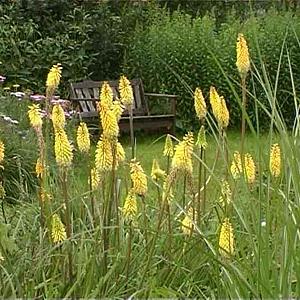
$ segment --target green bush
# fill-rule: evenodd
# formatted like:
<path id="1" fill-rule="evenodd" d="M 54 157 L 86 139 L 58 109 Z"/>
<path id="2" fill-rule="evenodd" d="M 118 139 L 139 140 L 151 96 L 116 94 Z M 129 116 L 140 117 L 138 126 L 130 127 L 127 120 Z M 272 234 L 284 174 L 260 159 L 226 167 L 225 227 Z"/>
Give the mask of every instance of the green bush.
<path id="1" fill-rule="evenodd" d="M 146 22 L 148 18 L 148 5 L 142 5 L 136 6 L 127 1 L 118 6 L 118 10 L 105 1 L 50 1 L 31 0 L 29 1 L 16 1 L 0 6 L 0 57 L 1 65 L 0 74 L 7 77 L 6 85 L 17 83 L 36 92 L 43 92 L 47 73 L 52 65 L 59 62 L 63 67 L 63 79 L 60 88 L 63 95 L 67 95 L 69 81 L 81 80 L 90 77 L 95 80 L 116 79 L 120 73 L 120 67 L 129 36 L 138 22 Z"/>
<path id="2" fill-rule="evenodd" d="M 275 86 L 275 83 L 279 60 L 285 35 L 286 39 L 280 66 L 280 73 L 276 96 L 278 104 L 288 125 L 292 124 L 295 114 L 294 102 L 291 93 L 286 91 L 292 90 L 288 57 L 290 58 L 296 89 L 299 85 L 300 75 L 299 69 L 295 67 L 299 61 L 299 46 L 297 37 L 300 33 L 300 27 L 297 16 L 289 12 L 281 13 L 271 10 L 263 15 L 250 18 L 242 22 L 234 12 L 228 17 L 226 22 L 217 28 L 214 17 L 209 15 L 192 19 L 189 15 L 178 12 L 172 14 L 164 13 L 159 13 L 155 16 L 156 21 L 144 30 L 137 30 L 133 38 L 127 54 L 123 70 L 132 77 L 142 77 L 147 91 L 174 93 L 180 96 L 178 104 L 178 127 L 187 129 L 196 124 L 196 118 L 190 118 L 193 111 L 193 103 L 192 92 L 198 86 L 202 88 L 208 101 L 209 86 L 215 85 L 220 94 L 224 96 L 230 109 L 231 119 L 231 126 L 238 126 L 240 122 L 240 107 L 239 103 L 240 87 L 240 79 L 235 65 L 236 57 L 236 40 L 238 32 L 243 32 L 247 38 L 250 50 L 251 58 L 255 66 L 252 70 L 252 76 L 248 76 L 248 88 L 249 92 L 248 103 L 248 111 L 250 119 L 255 122 L 255 109 L 250 95 L 254 93 L 253 86 L 257 97 L 266 105 L 267 101 L 261 82 L 256 75 L 258 71 L 261 75 L 263 66 L 266 71 L 266 75 Z M 258 106 L 259 121 L 261 126 L 268 126 L 270 120 Z M 259 62 L 264 61 L 264 66 Z M 269 87 L 274 90 L 274 86 Z"/>

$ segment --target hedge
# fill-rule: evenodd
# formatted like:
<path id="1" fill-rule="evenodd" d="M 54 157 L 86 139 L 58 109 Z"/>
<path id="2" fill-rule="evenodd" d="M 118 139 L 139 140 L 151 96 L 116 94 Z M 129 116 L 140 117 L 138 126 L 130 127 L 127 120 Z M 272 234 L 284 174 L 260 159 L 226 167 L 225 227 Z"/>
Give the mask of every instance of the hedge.
<path id="1" fill-rule="evenodd" d="M 165 12 L 156 15 L 156 20 L 145 30 L 136 30 L 130 45 L 123 68 L 124 72 L 130 74 L 130 77 L 141 77 L 147 91 L 177 94 L 180 98 L 178 105 L 178 127 L 185 129 L 194 127 L 197 123 L 193 107 L 192 91 L 197 87 L 201 87 L 208 101 L 209 86 L 214 85 L 225 98 L 230 109 L 231 126 L 239 126 L 241 116 L 239 102 L 234 93 L 233 88 L 240 94 L 239 76 L 235 66 L 236 56 L 236 39 L 239 32 L 243 32 L 248 41 L 252 63 L 252 78 L 248 77 L 248 88 L 250 93 L 254 93 L 253 86 L 257 98 L 268 107 L 268 102 L 265 91 L 257 78 L 257 74 L 261 74 L 264 67 L 273 89 L 274 88 L 281 50 L 285 39 L 281 64 L 277 95 L 277 101 L 288 126 L 292 125 L 295 114 L 294 102 L 291 93 L 292 89 L 288 55 L 290 59 L 296 89 L 299 89 L 300 78 L 299 59 L 300 52 L 298 39 L 300 32 L 299 16 L 293 12 L 278 12 L 274 10 L 270 10 L 260 15 L 251 17 L 243 21 L 233 12 L 221 26 L 216 27 L 215 18 L 211 15 L 193 18 L 189 15 L 178 12 L 171 14 Z M 264 112 L 259 107 L 259 120 L 261 126 L 267 127 L 270 121 Z M 255 122 L 255 112 L 253 102 L 249 99 L 248 113 L 252 121 Z"/>

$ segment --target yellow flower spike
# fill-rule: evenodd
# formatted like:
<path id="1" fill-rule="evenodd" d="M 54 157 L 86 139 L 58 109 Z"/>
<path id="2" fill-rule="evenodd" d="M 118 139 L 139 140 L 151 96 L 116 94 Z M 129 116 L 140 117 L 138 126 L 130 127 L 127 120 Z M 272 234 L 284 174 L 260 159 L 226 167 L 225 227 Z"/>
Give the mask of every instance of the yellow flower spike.
<path id="1" fill-rule="evenodd" d="M 164 147 L 163 155 L 165 156 L 172 157 L 174 154 L 174 149 L 172 140 L 170 135 L 168 134 L 167 134 Z"/>
<path id="2" fill-rule="evenodd" d="M 234 235 L 233 228 L 230 222 L 229 218 L 225 218 L 222 223 L 219 238 L 219 251 L 222 257 L 226 258 L 230 258 L 234 253 Z"/>
<path id="3" fill-rule="evenodd" d="M 107 110 L 111 108 L 113 101 L 113 92 L 108 82 L 106 81 L 102 84 L 100 95 L 100 101 L 99 106 L 98 108 L 100 112 L 103 110 Z"/>
<path id="4" fill-rule="evenodd" d="M 155 159 L 153 159 L 152 169 L 151 173 L 151 177 L 154 181 L 158 181 L 160 179 L 164 179 L 166 175 L 166 172 L 161 169 L 157 160 Z"/>
<path id="5" fill-rule="evenodd" d="M 229 184 L 226 180 L 222 180 L 221 191 L 221 195 L 219 200 L 222 206 L 225 207 L 225 206 L 230 204 L 232 200 L 232 193 Z"/>
<path id="6" fill-rule="evenodd" d="M 44 164 L 42 162 L 40 156 L 37 160 L 35 169 L 36 173 L 36 175 L 38 178 L 42 178 L 44 170 Z"/>
<path id="7" fill-rule="evenodd" d="M 121 76 L 119 81 L 119 85 L 120 97 L 122 103 L 127 107 L 131 106 L 133 102 L 133 98 L 134 99 L 132 87 L 130 82 L 125 76 Z"/>
<path id="8" fill-rule="evenodd" d="M 55 143 L 54 148 L 55 152 L 55 156 L 57 164 L 61 167 L 65 167 L 70 165 L 72 161 L 73 157 L 72 148 L 67 136 L 67 135 L 63 128 L 57 128 L 55 132 Z"/>
<path id="9" fill-rule="evenodd" d="M 193 170 L 192 161 L 192 157 L 194 141 L 193 134 L 190 132 L 184 136 L 182 141 L 175 147 L 175 153 L 172 160 L 172 168 L 173 170 L 182 171 L 186 173 L 191 175 Z"/>
<path id="10" fill-rule="evenodd" d="M 130 173 L 133 186 L 132 189 L 135 194 L 143 196 L 146 194 L 148 188 L 147 187 L 147 178 L 141 165 L 141 164 L 134 159 L 133 159 L 130 164 Z"/>
<path id="11" fill-rule="evenodd" d="M 111 139 L 116 138 L 119 134 L 119 128 L 118 121 L 116 116 L 112 110 L 108 110 L 100 113 L 102 129 L 103 129 L 103 135 L 108 138 Z"/>
<path id="12" fill-rule="evenodd" d="M 96 168 L 92 168 L 91 171 L 91 186 L 92 190 L 98 189 L 96 188 L 100 185 L 101 179 L 100 175 L 97 171 Z"/>
<path id="13" fill-rule="evenodd" d="M 124 110 L 124 107 L 120 101 L 114 101 L 112 106 L 112 110 L 113 112 L 116 117 L 117 121 L 119 121 Z"/>
<path id="14" fill-rule="evenodd" d="M 236 48 L 237 56 L 236 66 L 237 66 L 239 73 L 242 78 L 245 78 L 247 74 L 250 69 L 250 61 L 248 48 L 247 43 L 245 39 L 243 34 L 239 33 L 238 35 Z"/>
<path id="15" fill-rule="evenodd" d="M 276 178 L 280 176 L 281 168 L 281 150 L 279 144 L 275 143 L 277 144 L 273 144 L 270 151 L 270 157 L 269 166 L 271 175 Z"/>
<path id="16" fill-rule="evenodd" d="M 0 163 L 1 165 L 4 159 L 5 153 L 5 146 L 3 142 L 3 141 L 0 140 Z"/>
<path id="17" fill-rule="evenodd" d="M 225 100 L 223 96 L 221 96 L 220 99 L 220 103 L 218 107 L 218 112 L 217 119 L 218 123 L 221 128 L 225 129 L 228 127 L 229 121 L 229 112 L 227 108 L 227 106 Z"/>
<path id="18" fill-rule="evenodd" d="M 197 218 L 197 212 L 192 209 L 194 208 L 189 208 L 188 212 L 185 216 L 183 220 L 181 222 L 181 228 L 184 234 L 186 235 L 190 235 L 193 233 L 195 225 L 194 227 L 194 224 L 193 219 L 196 220 Z"/>
<path id="19" fill-rule="evenodd" d="M 130 190 L 125 200 L 124 205 L 122 211 L 125 219 L 131 221 L 133 220 L 137 213 L 137 201 L 136 196 L 133 190 Z"/>
<path id="20" fill-rule="evenodd" d="M 249 184 L 253 184 L 255 182 L 256 170 L 255 164 L 253 159 L 251 155 L 248 153 L 246 153 L 245 156 L 244 165 L 245 163 L 245 175 L 246 179 Z"/>
<path id="21" fill-rule="evenodd" d="M 46 86 L 48 89 L 55 90 L 59 84 L 60 82 L 62 69 L 61 64 L 58 63 L 58 64 L 52 66 L 52 67 L 49 72 L 47 77 Z"/>
<path id="22" fill-rule="evenodd" d="M 54 244 L 59 243 L 65 240 L 66 240 L 66 232 L 65 227 L 57 213 L 52 216 L 51 225 L 51 237 Z"/>
<path id="23" fill-rule="evenodd" d="M 111 145 L 109 141 L 103 134 L 97 144 L 96 150 L 95 161 L 95 165 L 98 172 L 108 171 L 112 169 L 113 160 L 112 151 Z"/>
<path id="24" fill-rule="evenodd" d="M 200 147 L 198 148 L 203 148 L 205 150 L 207 148 L 208 144 L 206 140 L 205 127 L 202 125 L 199 131 L 196 143 L 196 146 Z"/>
<path id="25" fill-rule="evenodd" d="M 2 255 L 0 251 L 0 264 L 3 260 L 4 262 L 4 257 Z"/>
<path id="26" fill-rule="evenodd" d="M 58 127 L 64 127 L 65 125 L 65 114 L 63 109 L 60 104 L 55 104 L 52 109 L 52 117 L 51 115 L 53 125 L 55 129 Z"/>
<path id="27" fill-rule="evenodd" d="M 235 151 L 234 154 L 233 160 L 230 169 L 231 173 L 234 179 L 238 179 L 240 176 L 242 172 L 242 165 L 240 153 L 237 151 Z"/>
<path id="28" fill-rule="evenodd" d="M 116 158 L 117 164 L 118 164 L 124 161 L 125 159 L 125 152 L 123 147 L 121 143 L 119 142 L 117 142 L 116 147 Z"/>
<path id="29" fill-rule="evenodd" d="M 221 101 L 221 99 L 215 88 L 216 87 L 211 86 L 210 89 L 209 100 L 210 98 L 210 103 L 212 110 L 213 114 L 217 121 L 219 120 L 219 113 Z"/>
<path id="30" fill-rule="evenodd" d="M 81 122 L 78 127 L 77 132 L 77 142 L 78 148 L 80 152 L 88 153 L 90 149 L 90 137 L 88 129 L 86 123 L 82 122 Z"/>
<path id="31" fill-rule="evenodd" d="M 31 126 L 34 128 L 38 129 L 42 127 L 42 118 L 41 114 L 40 107 L 38 104 L 34 104 L 30 106 L 27 107 L 29 108 L 28 113 L 29 118 Z"/>
<path id="32" fill-rule="evenodd" d="M 202 93 L 201 89 L 197 87 L 194 93 L 194 104 L 196 113 L 199 120 L 204 120 L 206 115 L 207 111 L 205 100 Z"/>

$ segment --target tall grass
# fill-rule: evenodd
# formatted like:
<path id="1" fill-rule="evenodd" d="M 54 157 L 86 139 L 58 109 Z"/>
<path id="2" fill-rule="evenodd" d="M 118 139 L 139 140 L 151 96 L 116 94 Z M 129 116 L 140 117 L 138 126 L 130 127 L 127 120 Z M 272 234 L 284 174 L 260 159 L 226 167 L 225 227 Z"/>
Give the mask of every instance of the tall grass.
<path id="1" fill-rule="evenodd" d="M 88 186 L 89 173 L 81 154 L 77 154 L 69 173 L 67 184 L 73 231 L 68 241 L 57 244 L 49 243 L 47 230 L 40 227 L 38 205 L 24 202 L 7 210 L 9 225 L 0 225 L 0 250 L 4 259 L 0 263 L 0 276 L 1 296 L 5 297 L 82 297 L 86 298 L 107 297 L 121 298 L 126 297 L 269 298 L 283 298 L 298 297 L 300 293 L 300 263 L 299 239 L 300 205 L 299 122 L 296 118 L 293 132 L 289 132 L 281 115 L 277 96 L 277 84 L 280 79 L 280 68 L 282 55 L 290 55 L 283 40 L 281 55 L 278 60 L 278 75 L 275 82 L 271 82 L 261 57 L 262 73 L 257 72 L 257 66 L 253 65 L 248 81 L 259 83 L 269 101 L 266 105 L 246 89 L 248 102 L 254 102 L 257 110 L 264 110 L 269 117 L 271 126 L 268 133 L 261 133 L 258 119 L 254 128 L 245 110 L 245 118 L 248 124 L 243 150 L 252 154 L 256 167 L 256 180 L 251 186 L 243 176 L 236 180 L 229 174 L 227 179 L 232 191 L 231 203 L 226 209 L 219 201 L 221 194 L 221 182 L 226 176 L 229 166 L 227 160 L 227 149 L 230 165 L 235 150 L 240 150 L 240 140 L 238 134 L 229 132 L 227 146 L 223 148 L 218 128 L 213 121 L 213 116 L 209 115 L 207 122 L 209 129 L 207 156 L 204 164 L 196 149 L 193 154 L 194 173 L 190 182 L 183 176 L 176 176 L 169 204 L 172 230 L 169 230 L 168 219 L 162 194 L 171 192 L 163 189 L 163 181 L 154 181 L 148 176 L 148 192 L 144 198 L 138 197 L 138 214 L 129 222 L 123 218 L 121 209 L 130 186 L 129 167 L 131 145 L 126 145 L 127 159 L 115 172 L 107 173 L 98 189 L 93 190 L 96 211 L 92 211 Z M 199 223 L 192 217 L 190 234 L 183 234 L 181 221 L 189 214 L 189 207 L 197 197 L 198 167 L 199 160 L 207 174 L 206 208 Z M 148 138 L 144 141 L 137 137 L 136 158 L 141 161 L 146 174 L 150 175 L 152 159 L 156 157 L 165 171 L 169 161 L 162 156 L 164 140 L 160 138 L 151 143 Z M 234 253 L 224 256 L 219 248 L 219 234 L 224 217 L 230 218 L 234 234 Z M 282 151 L 282 168 L 280 178 L 272 177 L 269 170 L 269 149 L 273 143 L 279 143 Z M 58 210 L 64 210 L 57 182 L 55 163 L 50 161 L 53 170 L 49 183 L 53 196 L 51 205 Z M 225 80 L 232 90 L 237 102 L 242 106 L 241 91 L 237 89 L 216 59 Z M 66 276 L 69 245 L 72 244 L 72 279 Z M 103 222 L 102 205 L 113 205 L 116 198 L 120 199 L 118 207 L 114 206 Z M 292 84 L 291 88 L 295 103 L 295 112 L 298 117 L 298 102 L 296 87 Z M 109 232 L 109 243 L 104 245 L 103 232 Z M 293 68 L 289 65 L 292 83 L 293 79 Z M 182 140 L 172 137 L 175 143 Z M 86 213 L 81 215 L 82 206 Z M 116 190 L 115 183 L 121 188 Z M 95 156 L 92 149 L 91 157 Z"/>

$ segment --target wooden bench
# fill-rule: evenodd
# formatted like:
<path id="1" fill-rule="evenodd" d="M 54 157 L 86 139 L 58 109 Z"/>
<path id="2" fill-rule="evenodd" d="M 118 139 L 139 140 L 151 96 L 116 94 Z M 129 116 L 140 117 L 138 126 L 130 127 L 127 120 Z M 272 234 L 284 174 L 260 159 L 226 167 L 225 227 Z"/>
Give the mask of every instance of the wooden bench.
<path id="1" fill-rule="evenodd" d="M 151 129 L 166 128 L 169 132 L 174 133 L 175 129 L 176 103 L 176 95 L 149 93 L 145 93 L 141 79 L 134 79 L 130 81 L 133 89 L 134 99 L 132 108 L 133 112 L 133 121 L 134 129 Z M 99 101 L 99 95 L 103 81 L 95 81 L 87 80 L 81 82 L 71 83 L 70 99 L 79 116 L 80 119 L 90 124 L 99 124 L 98 118 L 99 115 L 96 108 L 96 102 Z M 155 99 L 163 98 L 170 101 L 166 113 L 151 113 L 151 106 L 149 100 L 150 98 Z M 127 110 L 125 110 L 121 118 L 119 123 L 121 131 L 130 131 L 129 122 L 129 115 Z M 113 91 L 114 99 L 119 99 L 119 81 L 108 81 L 108 82 Z M 162 103 L 160 100 L 155 107 L 156 109 L 161 107 Z"/>

